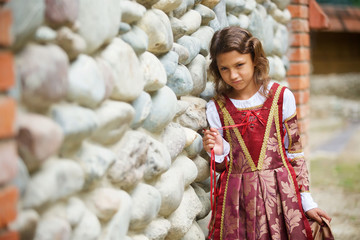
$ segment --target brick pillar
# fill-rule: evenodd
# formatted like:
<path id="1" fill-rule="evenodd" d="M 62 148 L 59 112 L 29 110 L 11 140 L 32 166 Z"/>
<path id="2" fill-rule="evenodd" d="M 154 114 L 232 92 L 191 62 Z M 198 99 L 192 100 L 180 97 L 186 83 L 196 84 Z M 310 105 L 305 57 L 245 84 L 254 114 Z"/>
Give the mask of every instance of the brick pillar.
<path id="1" fill-rule="evenodd" d="M 289 88 L 291 89 L 295 96 L 297 107 L 297 115 L 305 154 L 307 155 L 308 151 L 308 141 L 309 119 L 310 75 L 310 56 L 309 13 L 309 0 L 292 0 L 288 8 L 292 15 L 292 19 L 289 26 L 290 38 L 290 46 L 288 54 L 290 65 L 287 75 L 287 79 L 289 84 Z"/>
<path id="2" fill-rule="evenodd" d="M 19 190 L 12 184 L 12 180 L 15 178 L 17 171 L 17 162 L 18 158 L 15 138 L 16 132 L 16 101 L 10 96 L 9 91 L 14 85 L 15 81 L 14 62 L 14 57 L 10 47 L 12 43 L 11 31 L 12 19 L 12 12 L 2 6 L 10 0 L 0 0 L 0 240 L 18 240 L 19 236 L 17 232 L 11 231 L 8 228 L 9 223 L 15 220 L 17 215 L 17 204 L 19 197 Z"/>

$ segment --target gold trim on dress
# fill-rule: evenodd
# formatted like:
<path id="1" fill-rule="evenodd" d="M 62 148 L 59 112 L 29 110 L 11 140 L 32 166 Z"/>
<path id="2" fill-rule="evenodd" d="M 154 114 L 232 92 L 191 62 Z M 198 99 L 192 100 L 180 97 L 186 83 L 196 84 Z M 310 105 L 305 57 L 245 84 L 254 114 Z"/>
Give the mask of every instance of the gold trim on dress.
<path id="1" fill-rule="evenodd" d="M 237 110 L 242 111 L 251 110 L 255 109 L 260 108 L 264 105 L 262 103 L 261 105 L 253 106 L 255 107 L 241 108 L 237 108 Z"/>

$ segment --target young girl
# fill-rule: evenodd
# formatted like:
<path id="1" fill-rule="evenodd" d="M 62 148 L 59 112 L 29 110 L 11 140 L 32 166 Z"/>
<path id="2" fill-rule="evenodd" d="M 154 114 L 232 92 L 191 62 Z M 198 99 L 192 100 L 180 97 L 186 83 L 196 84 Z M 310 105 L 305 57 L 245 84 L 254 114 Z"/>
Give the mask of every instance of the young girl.
<path id="1" fill-rule="evenodd" d="M 308 172 L 301 145 L 297 122 L 295 100 L 293 94 L 288 89 L 270 81 L 268 75 L 269 66 L 260 41 L 252 36 L 249 32 L 239 27 L 228 27 L 216 32 L 212 38 L 210 50 L 211 58 L 210 71 L 214 77 L 216 96 L 208 102 L 206 113 L 210 129 L 204 131 L 203 144 L 205 150 L 214 157 L 216 171 L 221 173 L 216 186 L 212 217 L 209 227 L 209 238 L 233 240 L 242 239 L 312 239 L 316 228 L 318 232 L 316 238 L 325 232 L 321 226 L 329 223 L 331 219 L 323 210 L 319 209 L 309 193 Z"/>

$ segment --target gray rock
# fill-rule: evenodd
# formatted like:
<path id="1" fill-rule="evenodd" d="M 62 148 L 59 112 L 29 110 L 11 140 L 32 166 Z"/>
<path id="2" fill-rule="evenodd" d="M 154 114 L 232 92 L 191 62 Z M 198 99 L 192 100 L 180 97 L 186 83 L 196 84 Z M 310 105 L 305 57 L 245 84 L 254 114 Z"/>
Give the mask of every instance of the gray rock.
<path id="1" fill-rule="evenodd" d="M 186 34 L 189 35 L 193 33 L 198 30 L 201 24 L 201 17 L 200 13 L 194 10 L 190 9 L 190 10 L 186 12 L 183 16 L 180 17 L 180 20 L 183 22 L 187 29 Z"/>
<path id="2" fill-rule="evenodd" d="M 76 102 L 83 106 L 91 108 L 95 108 L 104 100 L 105 94 L 105 83 L 101 72 L 97 64 L 94 59 L 89 56 L 81 54 L 72 64 L 69 71 L 69 75 L 68 79 L 69 83 L 68 96 L 67 98 L 71 101 Z"/>
<path id="3" fill-rule="evenodd" d="M 249 28 L 248 30 L 252 33 L 254 37 L 257 37 L 261 42 L 264 38 L 264 20 L 261 15 L 259 11 L 256 9 L 250 13 L 250 23 Z"/>
<path id="4" fill-rule="evenodd" d="M 170 51 L 165 54 L 160 56 L 159 59 L 160 61 L 163 65 L 166 72 L 167 78 L 168 78 L 174 74 L 176 70 L 179 60 L 179 54 L 174 51 Z M 173 49 L 175 44 L 174 42 Z"/>
<path id="5" fill-rule="evenodd" d="M 152 104 L 151 97 L 147 92 L 142 92 L 142 93 L 137 99 L 132 102 L 132 105 L 135 110 L 135 115 L 131 125 L 131 128 L 135 129 L 141 126 L 150 113 Z"/>
<path id="6" fill-rule="evenodd" d="M 23 197 L 26 190 L 26 188 L 27 184 L 30 179 L 30 176 L 27 168 L 22 159 L 18 159 L 17 164 L 17 170 L 16 175 L 14 179 L 12 179 L 11 184 L 15 185 L 18 189 L 21 197 Z"/>
<path id="7" fill-rule="evenodd" d="M 114 151 L 117 157 L 116 161 L 111 167 L 108 172 L 108 177 L 113 184 L 124 189 L 129 189 L 133 187 L 142 180 L 146 167 L 147 153 L 149 145 L 148 137 L 144 134 L 139 132 L 133 131 L 128 131 L 117 145 L 113 147 L 113 151 Z"/>
<path id="8" fill-rule="evenodd" d="M 184 181 L 184 188 L 187 188 L 196 178 L 198 174 L 196 165 L 194 163 L 191 159 L 184 155 L 179 155 L 175 160 L 172 165 L 171 167 L 174 171 L 176 169 L 177 172 L 182 173 Z"/>
<path id="9" fill-rule="evenodd" d="M 265 53 L 267 56 L 271 56 L 274 48 L 273 42 L 274 38 L 274 26 L 275 22 L 273 18 L 269 15 L 265 18 L 263 25 L 264 25 L 264 35 L 263 46 Z"/>
<path id="10" fill-rule="evenodd" d="M 245 7 L 245 1 L 243 0 L 226 0 L 226 10 L 229 15 L 229 13 L 236 16 L 237 16 L 244 11 Z"/>
<path id="11" fill-rule="evenodd" d="M 122 22 L 121 22 L 119 26 L 119 34 L 124 34 L 130 31 L 131 29 L 131 28 L 130 24 Z"/>
<path id="12" fill-rule="evenodd" d="M 9 1 L 5 4 L 4 9 L 10 9 L 12 14 L 11 34 L 13 41 L 12 47 L 16 50 L 20 49 L 24 44 L 25 46 L 26 41 L 30 39 L 35 32 L 37 28 L 41 26 L 44 21 L 45 11 L 45 1 L 41 0 L 28 1 L 26 0 L 16 0 L 12 1 Z M 38 59 L 44 60 L 42 57 Z"/>
<path id="13" fill-rule="evenodd" d="M 159 0 L 137 0 L 135 1 L 142 5 L 148 9 L 152 7 L 152 5 L 156 4 Z"/>
<path id="14" fill-rule="evenodd" d="M 195 180 L 195 182 L 201 182 L 209 178 L 210 174 L 209 162 L 205 159 L 199 155 L 193 159 L 193 160 L 198 170 L 198 174 Z"/>
<path id="15" fill-rule="evenodd" d="M 25 208 L 38 207 L 42 206 L 44 204 L 52 202 L 75 193 L 81 190 L 84 184 L 84 174 L 81 168 L 78 164 L 73 161 L 64 159 L 55 159 L 47 161 L 44 165 L 42 169 L 34 174 L 27 187 L 23 202 Z"/>
<path id="16" fill-rule="evenodd" d="M 186 36 L 184 36 L 177 40 L 177 43 L 185 47 L 189 52 L 189 57 L 184 63 L 184 65 L 186 65 L 190 63 L 199 53 L 201 48 L 201 43 L 199 39 L 194 37 L 185 35 Z"/>
<path id="17" fill-rule="evenodd" d="M 170 222 L 167 220 L 163 218 L 158 218 L 150 222 L 150 223 L 146 228 L 144 231 L 145 235 L 150 239 L 148 240 L 153 240 L 164 239 L 168 232 L 170 228 Z"/>
<path id="18" fill-rule="evenodd" d="M 190 144 L 192 145 L 187 146 L 185 149 L 189 157 L 189 158 L 193 158 L 197 156 L 203 150 L 203 146 L 202 139 L 201 135 L 197 133 L 196 137 L 192 143 Z"/>
<path id="19" fill-rule="evenodd" d="M 137 185 L 132 194 L 133 207 L 131 216 L 130 227 L 131 230 L 139 230 L 145 228 L 157 215 L 159 211 L 161 204 L 161 196 L 158 190 L 152 186 L 145 184 L 141 183 Z"/>
<path id="20" fill-rule="evenodd" d="M 278 55 L 280 57 L 286 54 L 287 51 L 289 46 L 289 39 L 288 32 L 287 27 L 281 24 L 278 24 L 276 28 L 274 40 L 277 40 L 275 41 L 279 43 L 278 44 L 274 44 L 274 54 Z"/>
<path id="21" fill-rule="evenodd" d="M 60 125 L 65 136 L 63 144 L 61 148 L 61 154 L 67 155 L 71 152 L 77 149 L 83 140 L 88 137 L 94 132 L 98 125 L 97 119 L 95 113 L 88 109 L 79 106 L 73 105 L 55 105 L 51 108 L 50 113 L 51 117 Z"/>
<path id="22" fill-rule="evenodd" d="M 181 64 L 179 65 L 178 65 L 177 69 L 173 75 L 168 79 L 167 86 L 170 87 L 177 97 L 184 96 L 190 94 L 193 89 L 193 84 L 194 84 L 190 73 L 187 67 Z"/>
<path id="23" fill-rule="evenodd" d="M 117 212 L 108 223 L 104 224 L 102 233 L 99 239 L 106 240 L 121 239 L 125 239 L 125 237 L 128 231 L 130 221 L 132 205 L 132 200 L 130 196 L 125 192 L 121 190 L 122 197 L 120 207 L 119 207 Z"/>
<path id="24" fill-rule="evenodd" d="M 201 25 L 208 25 L 210 21 L 214 19 L 215 17 L 215 12 L 209 8 L 205 6 L 202 4 L 197 4 L 194 8 L 195 11 L 198 11 L 201 16 Z"/>
<path id="25" fill-rule="evenodd" d="M 204 0 L 200 3 L 206 6 L 211 9 L 212 9 L 222 0 Z"/>
<path id="26" fill-rule="evenodd" d="M 254 0 L 247 0 L 245 3 L 244 13 L 247 14 L 251 13 L 256 7 L 256 1 Z"/>
<path id="27" fill-rule="evenodd" d="M 143 30 L 135 25 L 136 26 L 133 26 L 131 30 L 121 36 L 122 40 L 123 40 L 131 46 L 137 55 L 139 55 L 143 53 L 147 50 L 149 42 L 148 36 L 147 35 Z"/>
<path id="28" fill-rule="evenodd" d="M 55 45 L 40 46 L 40 45 L 29 44 L 19 55 L 17 63 L 17 73 L 21 82 L 22 90 L 22 99 L 24 104 L 34 108 L 44 108 L 65 98 L 68 88 L 68 73 L 69 65 L 67 55 L 62 49 Z M 48 64 L 44 64 L 45 61 Z"/>
<path id="29" fill-rule="evenodd" d="M 176 104 L 177 100 L 176 96 L 172 90 L 169 87 L 165 86 L 164 87 L 155 92 L 151 94 L 152 100 L 152 104 L 151 111 L 149 115 L 144 122 L 143 127 L 147 130 L 151 132 L 158 132 L 162 131 L 167 124 L 171 122 L 176 112 Z"/>
<path id="30" fill-rule="evenodd" d="M 202 26 L 195 32 L 192 35 L 190 35 L 199 39 L 201 44 L 200 47 L 200 54 L 202 54 L 205 58 L 209 53 L 210 44 L 213 34 L 214 34 L 214 30 L 211 27 L 207 26 Z"/>
<path id="31" fill-rule="evenodd" d="M 197 131 L 206 127 L 207 125 L 206 117 L 205 112 L 206 101 L 200 98 L 198 98 L 190 96 L 183 96 L 180 100 L 186 101 L 190 103 L 190 105 L 186 112 L 180 116 L 176 119 L 176 122 L 180 123 L 182 126 L 190 128 L 194 130 L 195 131 Z"/>
<path id="32" fill-rule="evenodd" d="M 205 239 L 205 236 L 200 227 L 196 221 L 194 221 L 187 233 L 183 236 L 182 240 L 200 240 Z"/>
<path id="33" fill-rule="evenodd" d="M 193 83 L 193 89 L 191 93 L 191 95 L 195 96 L 199 96 L 201 92 L 203 92 L 206 86 L 207 76 L 207 66 L 205 58 L 201 55 L 200 54 L 194 58 L 192 62 L 188 65 L 188 69 L 191 75 Z"/>
<path id="34" fill-rule="evenodd" d="M 120 5 L 122 16 L 121 14 L 121 18 L 122 22 L 127 22 L 125 23 L 131 24 L 141 19 L 145 13 L 146 12 L 146 8 L 140 4 L 135 2 L 129 1 L 120 1 Z"/>
<path id="35" fill-rule="evenodd" d="M 170 123 L 164 130 L 164 131 L 161 137 L 161 142 L 167 147 L 169 154 L 170 152 L 171 159 L 175 159 L 182 151 L 184 148 L 186 142 L 186 138 L 185 133 L 183 129 L 180 124 L 174 123 Z"/>
<path id="36" fill-rule="evenodd" d="M 183 1 L 179 0 L 159 0 L 155 5 L 154 3 L 153 8 L 159 9 L 165 12 L 165 13 L 169 13 L 170 12 L 177 8 Z"/>
<path id="37" fill-rule="evenodd" d="M 98 142 L 105 144 L 112 144 L 120 140 L 121 138 L 128 129 L 130 129 L 130 125 L 132 122 L 135 114 L 135 110 L 130 104 L 123 102 L 107 100 L 96 110 L 96 114 L 98 121 L 98 127 L 92 135 L 92 139 Z"/>
<path id="38" fill-rule="evenodd" d="M 213 96 L 214 98 L 215 93 L 214 86 L 213 82 L 209 82 L 209 80 L 206 84 L 205 90 L 200 94 L 200 98 L 204 99 L 205 101 L 209 101 Z"/>
<path id="39" fill-rule="evenodd" d="M 229 24 L 229 26 L 240 26 L 240 19 L 237 17 L 233 15 L 228 13 L 227 16 L 227 20 Z"/>
<path id="40" fill-rule="evenodd" d="M 290 3 L 292 1 L 288 0 L 272 0 L 277 6 L 280 10 L 284 10 Z"/>
<path id="41" fill-rule="evenodd" d="M 104 79 L 105 89 L 105 93 L 104 100 L 108 99 L 111 95 L 114 88 L 115 82 L 115 74 L 108 62 L 101 58 L 97 58 L 95 59 L 102 76 L 103 81 Z"/>
<path id="42" fill-rule="evenodd" d="M 186 65 L 185 64 L 187 63 L 190 56 L 189 50 L 184 46 L 177 43 L 173 43 L 173 45 L 172 50 L 177 53 L 178 57 L 178 63 Z M 178 66 L 176 64 L 175 71 Z"/>
<path id="43" fill-rule="evenodd" d="M 72 233 L 72 239 L 75 240 L 96 240 L 99 238 L 101 231 L 101 226 L 100 222 L 96 216 L 91 212 L 88 210 L 86 210 L 81 220 L 73 230 Z"/>
<path id="44" fill-rule="evenodd" d="M 173 41 L 173 35 L 170 21 L 167 15 L 162 11 L 158 9 L 151 9 L 146 12 L 144 16 L 137 24 L 148 36 L 149 38 L 148 52 L 149 51 L 155 54 L 159 54 L 167 52 L 171 49 Z"/>
<path id="45" fill-rule="evenodd" d="M 136 99 L 141 93 L 145 84 L 143 73 L 142 71 L 137 71 L 140 67 L 140 62 L 131 46 L 122 40 L 118 38 L 114 38 L 112 42 L 101 52 L 101 58 L 108 62 L 110 66 L 113 70 L 115 77 L 115 85 L 111 97 L 116 100 L 125 101 L 132 101 Z"/>
<path id="46" fill-rule="evenodd" d="M 70 0 L 57 1 L 55 0 L 49 0 L 45 1 L 46 6 L 45 15 L 46 19 L 51 25 L 55 25 L 55 26 L 63 24 L 69 23 L 73 24 L 77 18 L 78 17 L 79 5 L 79 0 L 74 0 L 76 1 Z"/>
<path id="47" fill-rule="evenodd" d="M 229 26 L 226 15 L 226 2 L 224 1 L 220 1 L 213 9 L 219 22 L 220 26 L 220 28 L 223 28 Z"/>
<path id="48" fill-rule="evenodd" d="M 147 156 L 146 167 L 144 174 L 144 179 L 149 181 L 153 179 L 169 169 L 171 165 L 171 157 L 165 145 L 158 141 L 152 138 L 149 138 L 149 147 L 147 152 Z"/>
<path id="49" fill-rule="evenodd" d="M 112 188 L 108 187 L 101 187 L 95 189 L 87 194 L 85 197 L 85 203 L 88 208 L 100 219 L 104 222 L 109 221 L 119 210 L 119 208 L 123 206 L 124 201 L 128 200 L 129 196 L 126 192 Z"/>
<path id="50" fill-rule="evenodd" d="M 165 70 L 162 64 L 158 58 L 153 54 L 149 52 L 144 52 L 139 58 L 144 74 L 145 82 L 144 90 L 148 92 L 151 92 L 156 91 L 165 86 L 165 85 L 167 81 L 167 75 Z"/>
<path id="51" fill-rule="evenodd" d="M 188 4 L 188 0 L 183 0 L 179 6 L 175 9 L 174 8 L 173 15 L 174 17 L 179 18 L 185 14 L 187 10 Z"/>
<path id="52" fill-rule="evenodd" d="M 37 226 L 36 230 L 36 234 L 34 239 L 38 240 L 42 240 L 63 239 L 71 239 L 71 235 L 72 231 L 71 227 L 67 221 L 66 220 L 59 217 L 48 217 L 40 220 Z"/>
<path id="53" fill-rule="evenodd" d="M 49 27 L 45 26 L 41 26 L 36 30 L 35 35 L 34 37 L 36 41 L 43 44 L 44 43 L 53 43 L 55 40 L 57 36 L 57 32 L 52 29 Z"/>
<path id="54" fill-rule="evenodd" d="M 184 22 L 179 19 L 174 17 L 170 17 L 170 21 L 173 34 L 174 41 L 175 41 L 181 37 L 185 35 L 188 30 L 188 29 Z"/>
<path id="55" fill-rule="evenodd" d="M 199 185 L 194 183 L 191 185 L 194 189 L 194 190 L 198 197 L 202 205 L 202 209 L 198 214 L 196 217 L 197 220 L 205 218 L 209 213 L 211 210 L 211 205 L 209 193 L 204 192 L 206 191 Z"/>
<path id="56" fill-rule="evenodd" d="M 34 239 L 39 219 L 39 215 L 35 210 L 31 209 L 26 209 L 28 210 L 22 210 L 17 213 L 17 215 L 16 220 L 11 223 L 10 222 L 9 228 L 10 230 L 15 231 L 19 233 L 21 239 Z"/>
<path id="57" fill-rule="evenodd" d="M 115 161 L 116 157 L 114 153 L 110 150 L 106 148 L 96 145 L 88 143 L 84 143 L 79 151 L 75 156 L 75 157 L 83 168 L 85 175 L 85 181 L 84 188 L 88 189 L 89 188 L 94 186 L 106 173 L 108 169 Z"/>
<path id="58" fill-rule="evenodd" d="M 181 239 L 188 232 L 191 227 L 196 216 L 202 209 L 202 205 L 200 201 L 195 192 L 191 186 L 189 186 L 184 193 L 184 196 L 179 207 L 167 218 L 171 223 L 171 227 L 168 234 L 165 239 L 170 240 Z"/>
<path id="59" fill-rule="evenodd" d="M 119 25 L 120 27 L 121 14 L 120 1 L 116 0 L 107 0 L 100 2 L 96 0 L 79 0 L 79 15 L 77 21 L 79 22 L 79 26 L 78 33 L 86 40 L 87 46 L 86 53 L 91 53 L 98 49 L 100 46 L 114 38 L 118 33 Z"/>
<path id="60" fill-rule="evenodd" d="M 244 14 L 241 14 L 238 16 L 239 20 L 239 26 L 245 29 L 248 29 L 250 24 L 250 20 L 248 16 Z"/>
<path id="61" fill-rule="evenodd" d="M 86 44 L 87 44 L 83 38 L 78 34 L 73 32 L 72 30 L 67 27 L 62 27 L 58 30 L 57 34 L 56 41 L 59 46 L 65 50 L 70 60 L 72 60 L 76 58 L 80 53 L 84 53 L 86 50 Z"/>
<path id="62" fill-rule="evenodd" d="M 59 125 L 55 123 L 52 119 L 39 114 L 27 113 L 28 114 L 22 113 L 24 114 L 19 114 L 18 123 L 18 128 L 19 130 L 17 138 L 18 149 L 21 157 L 26 165 L 27 169 L 31 172 L 35 170 L 49 157 L 58 153 L 64 137 L 62 130 Z"/>

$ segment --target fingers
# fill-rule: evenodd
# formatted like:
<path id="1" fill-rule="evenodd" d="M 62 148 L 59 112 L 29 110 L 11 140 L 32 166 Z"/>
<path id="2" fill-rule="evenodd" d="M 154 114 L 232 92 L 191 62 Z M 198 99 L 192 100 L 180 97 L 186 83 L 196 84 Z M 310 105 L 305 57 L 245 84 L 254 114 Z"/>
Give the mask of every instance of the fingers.
<path id="1" fill-rule="evenodd" d="M 326 219 L 330 222 L 331 222 L 331 218 L 325 211 L 321 210 L 319 213 L 320 217 L 322 217 Z"/>
<path id="2" fill-rule="evenodd" d="M 205 130 L 203 131 L 204 135 L 203 140 L 203 144 L 205 151 L 210 152 L 212 148 L 216 147 L 215 146 L 216 140 L 216 138 L 219 134 L 218 130 L 215 128 L 210 128 L 209 130 Z"/>

